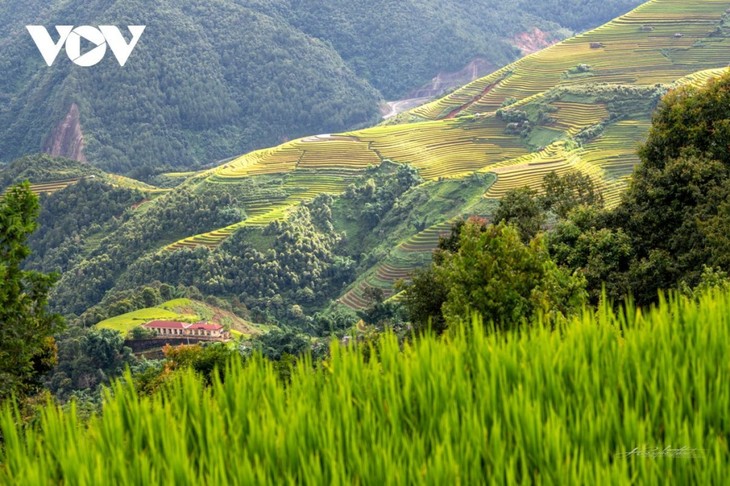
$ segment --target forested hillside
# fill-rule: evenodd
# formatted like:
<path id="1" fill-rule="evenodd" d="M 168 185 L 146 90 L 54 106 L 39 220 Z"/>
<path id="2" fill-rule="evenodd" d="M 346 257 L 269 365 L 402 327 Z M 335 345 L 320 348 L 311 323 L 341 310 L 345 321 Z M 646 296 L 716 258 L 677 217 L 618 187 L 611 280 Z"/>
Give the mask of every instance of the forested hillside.
<path id="1" fill-rule="evenodd" d="M 550 3 L 517 1 L 439 2 L 357 2 L 269 0 L 255 2 L 186 0 L 182 2 L 137 0 L 121 2 L 13 2 L 0 6 L 0 135 L 1 159 L 6 162 L 39 150 L 90 162 L 107 170 L 145 177 L 164 168 L 196 166 L 307 134 L 338 131 L 378 121 L 380 101 L 404 96 L 444 71 L 458 70 L 477 57 L 496 69 L 521 55 L 514 37 L 539 29 L 541 42 L 557 40 L 570 33 L 564 27 L 579 30 L 595 25 L 640 3 L 636 0 L 605 3 L 598 7 L 579 2 L 563 7 L 571 13 L 562 26 L 560 9 Z M 148 27 L 126 66 L 122 70 L 111 55 L 94 68 L 77 68 L 62 53 L 51 68 L 46 67 L 24 26 L 29 24 L 54 25 L 106 24 L 122 26 L 140 24 Z"/>
<path id="2" fill-rule="evenodd" d="M 33 255 L 27 264 L 36 269 L 64 272 L 52 295 L 53 308 L 88 325 L 138 308 L 114 308 L 117 297 L 157 282 L 227 299 L 236 299 L 249 309 L 255 322 L 278 322 L 319 332 L 351 322 L 354 314 L 398 293 L 395 284 L 431 262 L 431 253 L 453 222 L 473 215 L 493 219 L 501 197 L 526 185 L 540 192 L 545 175 L 575 173 L 592 185 L 609 208 L 617 206 L 638 157 L 637 146 L 647 136 L 651 114 L 667 91 L 683 85 L 701 85 L 722 71 L 709 69 L 727 64 L 728 1 L 702 0 L 691 6 L 695 16 L 681 16 L 689 7 L 676 0 L 658 0 L 607 25 L 543 51 L 400 118 L 397 123 L 335 135 L 304 137 L 274 148 L 249 153 L 210 170 L 157 176 L 165 190 L 108 174 L 78 162 L 44 157 L 21 158 L 2 172 L 2 186 L 29 178 L 37 192 L 56 191 L 44 200 L 40 231 L 31 238 Z M 704 269 L 696 264 L 687 283 L 696 286 Z M 629 287 L 618 284 L 615 297 L 620 298 Z M 591 277 L 591 282 L 600 287 L 602 277 Z M 656 287 L 647 287 L 650 301 Z M 343 322 L 340 310 L 350 315 Z M 604 268 L 595 272 L 605 278 Z M 540 76 L 531 74 L 540 66 Z"/>

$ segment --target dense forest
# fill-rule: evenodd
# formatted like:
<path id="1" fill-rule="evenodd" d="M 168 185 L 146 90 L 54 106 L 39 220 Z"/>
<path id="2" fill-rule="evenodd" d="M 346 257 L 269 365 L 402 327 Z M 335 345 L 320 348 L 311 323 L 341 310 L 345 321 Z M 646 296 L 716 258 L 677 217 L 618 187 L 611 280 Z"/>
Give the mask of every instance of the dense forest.
<path id="1" fill-rule="evenodd" d="M 512 40 L 516 35 L 541 29 L 549 41 L 566 37 L 572 31 L 592 27 L 639 4 L 637 0 L 614 2 L 508 2 L 482 1 L 465 4 L 457 2 L 355 2 L 272 0 L 249 2 L 226 0 L 213 3 L 195 0 L 154 2 L 138 0 L 130 2 L 52 2 L 41 5 L 33 2 L 0 6 L 0 34 L 4 47 L 0 56 L 0 145 L 5 163 L 38 150 L 62 147 L 58 155 L 84 157 L 101 168 L 144 178 L 173 167 L 195 167 L 306 134 L 334 132 L 378 121 L 378 102 L 401 97 L 431 80 L 438 72 L 458 70 L 477 57 L 497 68 L 521 55 Z M 26 24 L 140 24 L 149 26 L 123 70 L 110 55 L 99 65 L 89 69 L 75 67 L 61 54 L 53 67 L 47 69 L 25 29 Z M 83 152 L 66 153 L 68 145 L 78 148 L 79 136 L 83 138 Z M 67 127 L 56 130 L 65 119 Z"/>

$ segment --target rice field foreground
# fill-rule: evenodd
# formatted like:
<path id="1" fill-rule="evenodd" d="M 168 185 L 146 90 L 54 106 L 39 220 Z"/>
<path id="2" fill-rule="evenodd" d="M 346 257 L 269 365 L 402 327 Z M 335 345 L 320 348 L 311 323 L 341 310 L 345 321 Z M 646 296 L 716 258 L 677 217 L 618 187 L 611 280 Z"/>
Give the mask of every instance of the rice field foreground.
<path id="1" fill-rule="evenodd" d="M 229 370 L 224 381 L 206 389 L 195 376 L 185 375 L 163 396 L 139 397 L 131 385 L 119 382 L 106 397 L 103 414 L 84 425 L 71 413 L 48 406 L 36 427 L 18 430 L 9 411 L 3 413 L 1 426 L 6 445 L 0 457 L 0 481 L 10 484 L 380 484 L 472 484 L 486 482 L 504 484 L 724 484 L 729 473 L 730 395 L 730 293 L 713 292 L 697 304 L 677 297 L 644 314 L 631 309 L 618 316 L 605 309 L 586 315 L 555 332 L 539 327 L 523 334 L 487 335 L 479 324 L 448 339 L 425 338 L 400 350 L 394 336 L 385 337 L 369 361 L 356 349 L 334 346 L 331 360 L 313 370 L 310 363 L 301 363 L 285 386 L 270 364 L 255 359 L 246 366 Z"/>

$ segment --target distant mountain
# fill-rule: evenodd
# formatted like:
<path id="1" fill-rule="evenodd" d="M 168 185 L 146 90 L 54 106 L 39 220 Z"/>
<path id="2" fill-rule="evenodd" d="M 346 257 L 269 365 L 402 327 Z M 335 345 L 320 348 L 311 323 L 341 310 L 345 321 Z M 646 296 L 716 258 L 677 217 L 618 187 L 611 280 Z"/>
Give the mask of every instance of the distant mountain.
<path id="1" fill-rule="evenodd" d="M 481 67 L 477 76 L 516 59 L 537 39 L 538 44 L 561 39 L 570 32 L 596 25 L 640 3 L 636 0 L 597 2 L 535 0 L 457 2 L 453 0 L 402 1 L 266 0 L 215 0 L 50 1 L 3 2 L 0 8 L 0 160 L 7 162 L 39 150 L 91 163 L 107 170 L 144 177 L 165 168 L 201 166 L 258 147 L 274 144 L 306 134 L 339 131 L 376 122 L 381 100 L 401 98 L 427 84 L 440 73 L 457 72 L 476 59 Z M 29 23 L 49 27 L 57 25 L 147 25 L 147 29 L 124 69 L 110 55 L 95 68 L 79 68 L 68 61 L 62 52 L 53 67 L 47 68 L 25 28 Z"/>

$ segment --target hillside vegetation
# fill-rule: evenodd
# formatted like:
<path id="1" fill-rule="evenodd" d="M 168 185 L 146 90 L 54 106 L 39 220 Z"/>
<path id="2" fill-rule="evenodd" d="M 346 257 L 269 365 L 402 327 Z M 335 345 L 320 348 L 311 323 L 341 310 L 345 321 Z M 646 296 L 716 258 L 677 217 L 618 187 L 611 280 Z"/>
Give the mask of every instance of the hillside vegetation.
<path id="1" fill-rule="evenodd" d="M 257 332 L 253 326 L 231 312 L 225 311 L 205 303 L 184 298 L 170 300 L 155 306 L 148 307 L 103 320 L 95 326 L 99 329 L 108 329 L 120 332 L 124 336 L 138 327 L 153 320 L 168 320 L 193 323 L 202 321 L 215 324 L 219 324 L 231 329 L 235 335 L 245 334 L 250 335 Z"/>
<path id="2" fill-rule="evenodd" d="M 652 114 L 664 94 L 681 85 L 700 85 L 723 73 L 730 60 L 728 29 L 730 2 L 719 0 L 654 0 L 604 26 L 522 59 L 441 99 L 404 114 L 385 125 L 348 133 L 310 136 L 275 147 L 249 153 L 190 179 L 201 190 L 212 187 L 239 187 L 264 177 L 282 177 L 294 181 L 305 181 L 306 190 L 289 199 L 273 199 L 263 194 L 248 204 L 255 212 L 250 219 L 204 234 L 190 236 L 167 248 L 215 247 L 242 227 L 254 227 L 285 217 L 288 208 L 321 192 L 338 193 L 366 167 L 387 160 L 413 165 L 426 181 L 461 180 L 475 172 L 495 174 L 496 180 L 483 195 L 495 202 L 513 189 L 529 186 L 540 192 L 544 176 L 553 171 L 561 175 L 575 170 L 589 177 L 602 193 L 608 207 L 616 206 L 638 159 L 637 148 L 648 134 Z M 400 242 L 412 248 L 415 241 L 422 241 L 427 254 L 435 245 L 451 215 L 405 236 Z M 406 276 L 409 266 L 398 269 L 373 269 L 358 286 L 391 288 L 397 277 L 376 282 L 375 273 Z M 350 307 L 363 308 L 362 291 L 342 299 Z M 485 204 L 479 212 L 463 208 L 464 213 L 490 215 Z"/>
<path id="3" fill-rule="evenodd" d="M 27 261 L 41 270 L 66 270 L 51 296 L 53 305 L 70 319 L 73 327 L 58 339 L 59 366 L 45 381 L 62 400 L 79 392 L 85 397 L 131 362 L 145 378 L 144 390 L 154 390 L 170 378 L 164 366 L 136 362 L 126 354 L 122 336 L 102 327 L 125 331 L 146 319 L 169 317 L 198 320 L 198 305 L 179 305 L 180 299 L 193 299 L 262 325 L 260 330 L 279 328 L 230 349 L 181 351 L 180 361 L 208 371 L 237 351 L 247 359 L 256 349 L 277 362 L 277 371 L 287 375 L 288 364 L 308 348 L 317 358 L 327 354 L 326 343 L 332 336 L 369 341 L 388 328 L 402 338 L 415 334 L 452 332 L 475 311 L 489 318 L 499 330 L 521 329 L 541 315 L 559 325 L 581 313 L 585 306 L 602 302 L 650 307 L 661 292 L 673 289 L 692 297 L 713 286 L 727 287 L 730 223 L 730 163 L 726 149 L 730 72 L 699 87 L 687 83 L 662 98 L 647 138 L 638 151 L 640 162 L 618 204 L 609 204 L 589 174 L 574 171 L 561 175 L 552 170 L 540 180 L 540 190 L 527 187 L 508 190 L 500 201 L 485 196 L 499 179 L 494 174 L 477 172 L 467 177 L 424 180 L 412 165 L 384 162 L 358 172 L 340 195 L 320 194 L 287 210 L 286 218 L 258 226 L 243 226 L 221 243 L 177 250 L 168 243 L 188 227 L 216 225 L 220 218 L 245 217 L 246 203 L 260 197 L 286 199 L 297 189 L 290 174 L 270 174 L 240 180 L 237 185 L 201 183 L 199 175 L 163 195 L 139 201 L 142 192 L 116 187 L 103 178 L 83 179 L 46 197 L 40 219 L 44 227 L 29 240 L 37 255 Z M 75 171 L 73 162 L 61 160 L 56 170 Z M 69 221 L 75 209 L 84 216 Z M 102 226 L 99 221 L 106 213 L 110 219 Z M 101 353 L 89 346 L 104 346 Z"/>
<path id="4" fill-rule="evenodd" d="M 0 67 L 4 73 L 0 81 L 0 160 L 7 162 L 41 150 L 90 162 L 106 170 L 144 178 L 170 167 L 198 167 L 253 149 L 313 133 L 340 131 L 377 122 L 382 99 L 401 97 L 427 83 L 441 71 L 458 71 L 476 58 L 497 69 L 522 55 L 512 38 L 541 28 L 547 41 L 563 39 L 570 31 L 593 26 L 636 5 L 638 0 L 603 3 L 597 17 L 595 7 L 574 0 L 568 25 L 560 25 L 553 5 L 546 5 L 545 18 L 535 1 L 527 11 L 521 1 L 501 2 L 481 0 L 466 7 L 457 1 L 356 2 L 272 0 L 252 2 L 186 0 L 182 2 L 145 0 L 77 3 L 58 0 L 50 2 L 25 2 L 0 6 Z M 109 55 L 100 65 L 85 69 L 73 66 L 63 51 L 51 69 L 46 66 L 25 29 L 25 25 L 122 25 L 147 25 L 146 30 L 124 69 Z"/>
<path id="5" fill-rule="evenodd" d="M 564 174 L 575 171 L 591 179 L 609 208 L 617 205 L 638 157 L 636 148 L 648 135 L 652 113 L 665 93 L 682 85 L 700 85 L 721 74 L 730 60 L 726 23 L 730 1 L 694 0 L 689 4 L 672 0 L 654 0 L 598 29 L 546 49 L 384 125 L 358 131 L 305 137 L 268 149 L 251 152 L 210 170 L 157 177 L 164 190 L 100 171 L 86 164 L 40 157 L 21 159 L 3 170 L 2 187 L 28 177 L 39 192 L 54 192 L 44 203 L 41 230 L 31 239 L 33 269 L 65 271 L 53 296 L 54 307 L 70 317 L 80 316 L 111 293 L 138 291 L 154 281 L 198 289 L 204 294 L 237 299 L 256 314 L 256 322 L 285 319 L 294 323 L 323 309 L 335 300 L 356 311 L 368 307 L 370 290 L 382 291 L 385 299 L 395 294 L 395 283 L 430 261 L 432 251 L 454 220 L 474 215 L 491 218 L 502 196 L 527 184 L 540 193 L 544 176 L 550 173 Z M 137 305 L 110 313 L 107 309 L 82 319 L 89 324 L 142 308 Z M 409 167 L 394 178 L 397 166 Z M 86 215 L 70 223 L 76 212 Z M 691 281 L 703 270 L 698 264 Z"/>
<path id="6" fill-rule="evenodd" d="M 65 271 L 53 296 L 54 308 L 89 325 L 148 305 L 94 307 L 125 292 L 138 292 L 154 281 L 239 301 L 252 312 L 253 322 L 283 321 L 325 329 L 331 324 L 308 321 L 335 301 L 356 312 L 370 306 L 374 291 L 387 299 L 396 293 L 395 284 L 428 263 L 441 235 L 448 233 L 452 222 L 475 215 L 491 219 L 503 196 L 526 185 L 540 193 L 545 175 L 576 173 L 589 178 L 609 209 L 617 206 L 638 158 L 637 147 L 648 135 L 652 114 L 665 93 L 680 86 L 699 86 L 719 75 L 730 61 L 726 26 L 730 1 L 694 0 L 691 8 L 672 0 L 655 0 L 603 27 L 533 55 L 499 72 L 385 125 L 348 133 L 311 136 L 245 155 L 210 170 L 158 177 L 165 190 L 105 174 L 84 164 L 25 158 L 4 170 L 3 185 L 28 177 L 33 182 L 68 187 L 50 196 L 45 204 L 69 210 L 46 209 L 41 216 L 43 229 L 32 239 L 34 269 Z M 688 278 L 689 285 L 696 285 L 704 267 L 697 261 Z M 63 223 L 77 211 L 90 215 L 71 225 Z M 646 300 L 654 300 L 656 285 L 649 285 L 642 294 Z M 599 287 L 607 269 L 597 269 L 593 283 Z M 87 169 L 96 179 L 73 183 Z M 655 284 L 666 289 L 676 279 L 672 277 Z M 627 286 L 616 286 L 616 299 Z"/>
<path id="7" fill-rule="evenodd" d="M 65 411 L 49 405 L 37 424 L 19 429 L 7 407 L 0 421 L 6 445 L 0 453 L 0 481 L 45 484 L 62 481 L 76 484 L 107 483 L 283 483 L 325 484 L 358 482 L 384 484 L 443 483 L 572 483 L 652 484 L 669 480 L 683 484 L 721 484 L 728 475 L 728 421 L 730 368 L 725 364 L 730 340 L 730 295 L 716 290 L 697 301 L 673 297 L 642 313 L 630 306 L 615 314 L 606 306 L 575 319 L 555 332 L 542 325 L 520 333 L 486 334 L 480 320 L 442 340 L 429 336 L 401 348 L 392 334 L 385 337 L 370 354 L 357 347 L 333 346 L 331 357 L 313 370 L 311 360 L 301 360 L 285 384 L 270 363 L 254 357 L 245 365 L 233 364 L 209 387 L 192 372 L 182 374 L 157 395 L 145 396 L 135 389 L 129 376 L 105 395 L 103 412 L 82 427 L 74 406 Z"/>

